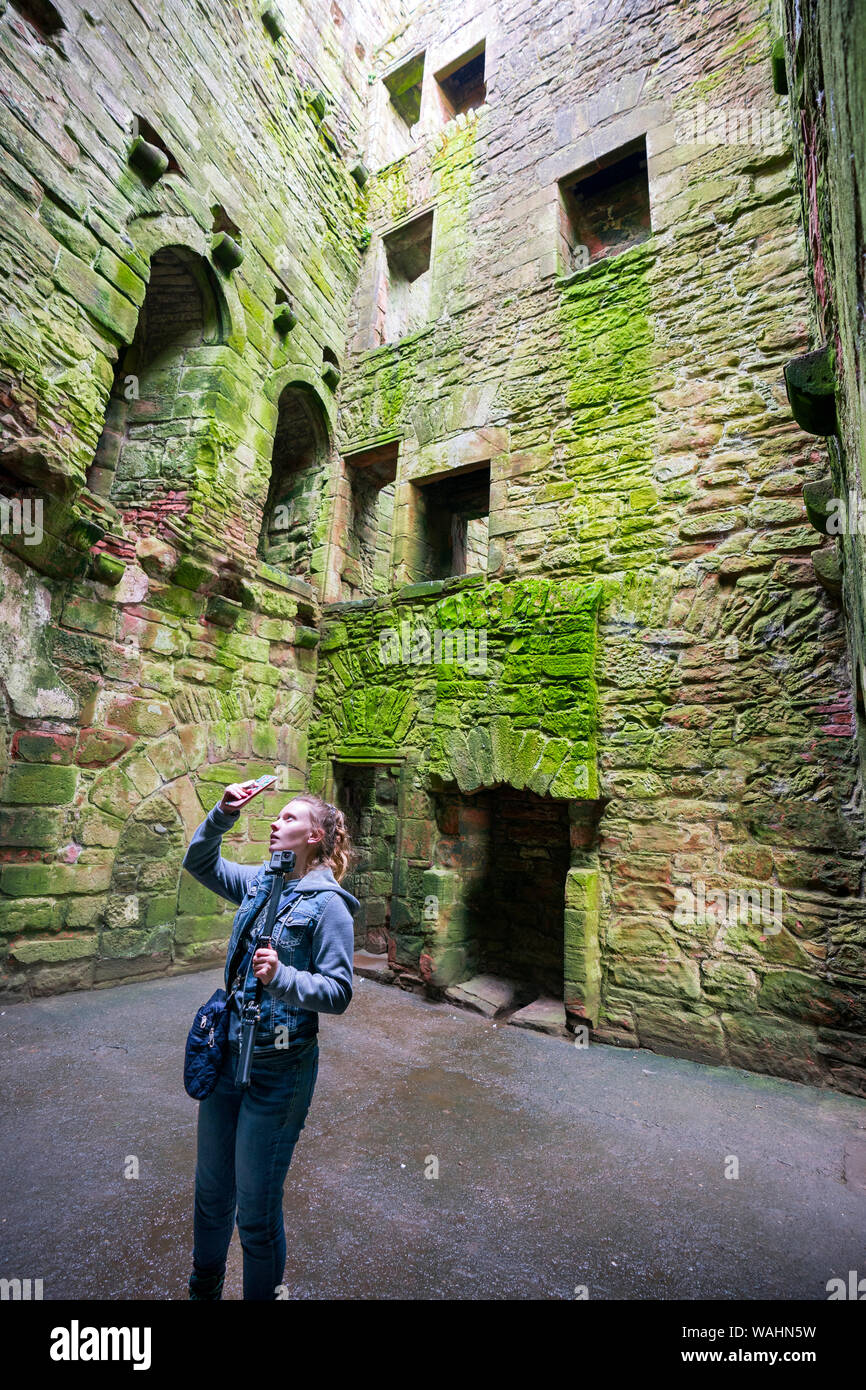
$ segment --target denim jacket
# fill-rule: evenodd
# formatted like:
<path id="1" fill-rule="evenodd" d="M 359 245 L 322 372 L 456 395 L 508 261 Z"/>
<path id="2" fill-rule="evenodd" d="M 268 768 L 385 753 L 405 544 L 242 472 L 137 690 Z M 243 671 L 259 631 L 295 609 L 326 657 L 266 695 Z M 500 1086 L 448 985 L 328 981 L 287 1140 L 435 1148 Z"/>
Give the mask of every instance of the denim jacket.
<path id="1" fill-rule="evenodd" d="M 273 943 L 280 961 L 272 983 L 263 987 L 260 1020 L 257 1028 L 253 1056 L 284 1057 L 315 1038 L 318 1031 L 318 1013 L 344 1013 L 352 998 L 354 936 L 353 918 L 360 901 L 339 884 L 329 867 L 317 866 L 284 889 L 277 912 Z M 240 1016 L 244 1001 L 253 998 L 257 981 L 251 969 L 253 941 L 264 924 L 272 877 L 265 873 L 267 860 L 260 866 L 244 866 L 225 860 L 220 853 L 221 836 L 236 823 L 239 813 L 231 813 L 213 807 L 192 838 L 182 865 L 203 885 L 238 905 L 226 954 L 225 989 L 231 989 L 230 968 L 242 969 L 242 988 L 234 995 L 230 1012 L 229 1044 L 234 1050 L 239 1046 Z M 252 922 L 251 933 L 243 934 Z"/>

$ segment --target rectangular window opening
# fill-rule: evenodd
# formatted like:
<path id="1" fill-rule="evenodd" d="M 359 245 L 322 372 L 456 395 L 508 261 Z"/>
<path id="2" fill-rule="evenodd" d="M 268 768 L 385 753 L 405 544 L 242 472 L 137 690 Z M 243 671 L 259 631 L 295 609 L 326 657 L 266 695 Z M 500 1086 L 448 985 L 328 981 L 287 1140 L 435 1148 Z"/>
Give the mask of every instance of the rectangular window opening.
<path id="1" fill-rule="evenodd" d="M 387 593 L 391 584 L 389 572 L 399 441 L 394 441 L 344 457 L 350 486 L 350 513 L 342 570 L 342 598 L 347 600 Z"/>
<path id="2" fill-rule="evenodd" d="M 383 239 L 387 267 L 386 284 L 380 292 L 377 306 L 376 345 L 387 342 L 394 342 L 422 328 L 427 323 L 430 295 L 430 272 L 432 245 L 433 210 L 386 235 Z"/>
<path id="3" fill-rule="evenodd" d="M 435 74 L 445 120 L 483 105 L 486 99 L 485 60 L 485 41 L 483 40 L 470 51 Z"/>
<path id="4" fill-rule="evenodd" d="M 488 537 L 490 498 L 490 461 L 433 481 L 416 484 L 418 529 L 416 551 L 420 580 L 438 579 L 467 574 L 487 573 Z"/>
<path id="5" fill-rule="evenodd" d="M 587 167 L 559 181 L 560 197 L 560 259 L 562 274 L 569 274 L 601 259 L 615 256 L 646 240 L 652 235 L 645 135 Z"/>
<path id="6" fill-rule="evenodd" d="M 384 76 L 383 81 L 389 93 L 391 103 L 408 128 L 415 125 L 420 118 L 421 98 L 425 52 L 422 51 L 401 63 L 397 68 Z"/>

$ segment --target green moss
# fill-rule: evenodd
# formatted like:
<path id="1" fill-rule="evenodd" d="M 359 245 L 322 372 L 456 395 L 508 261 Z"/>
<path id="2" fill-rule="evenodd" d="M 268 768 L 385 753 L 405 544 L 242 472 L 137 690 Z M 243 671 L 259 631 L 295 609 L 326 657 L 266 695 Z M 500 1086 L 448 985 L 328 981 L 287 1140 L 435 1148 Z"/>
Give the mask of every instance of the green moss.
<path id="1" fill-rule="evenodd" d="M 766 38 L 766 22 L 762 19 L 751 29 L 742 34 L 718 53 L 719 60 L 725 60 L 731 57 L 746 45 L 750 43 L 757 38 L 763 43 Z"/>
<path id="2" fill-rule="evenodd" d="M 557 432 L 557 440 L 563 448 L 566 474 L 579 482 L 573 501 L 563 497 L 562 512 L 565 525 L 574 516 L 578 542 L 587 547 L 592 537 L 611 533 L 606 523 L 614 519 L 620 539 L 635 530 L 647 533 L 640 546 L 657 549 L 652 521 L 660 502 L 650 476 L 653 458 L 654 408 L 653 328 L 650 313 L 651 293 L 650 272 L 654 259 L 651 243 L 644 243 L 617 256 L 597 262 L 564 283 L 559 308 L 562 357 L 567 370 L 566 398 L 571 410 L 571 421 Z M 628 563 L 620 546 L 620 561 L 625 569 Z M 600 484 L 604 496 L 595 496 Z"/>
<path id="3" fill-rule="evenodd" d="M 338 749 L 359 756 L 414 747 L 429 769 L 445 777 L 472 767 L 487 785 L 501 779 L 529 785 L 541 793 L 557 781 L 556 795 L 593 795 L 597 785 L 595 762 L 597 708 L 595 687 L 596 615 L 603 588 L 598 582 L 584 585 L 532 577 L 506 584 L 496 580 L 437 598 L 435 593 L 401 596 L 401 603 L 341 616 L 346 639 L 339 650 L 321 651 L 316 697 L 320 709 L 311 729 L 311 760 L 324 761 Z M 563 692 L 551 714 L 542 697 L 555 690 Z"/>
<path id="4" fill-rule="evenodd" d="M 447 305 L 459 307 L 461 294 L 470 288 L 469 262 L 474 242 L 472 218 L 473 179 L 475 164 L 475 147 L 478 122 L 483 116 L 476 116 L 463 127 L 451 122 L 440 138 L 442 142 L 432 161 L 433 186 L 436 196 L 436 254 L 440 272 L 434 279 L 431 296 L 430 317 L 436 319 Z M 462 339 L 458 339 L 460 319 L 458 314 L 456 320 L 454 349 L 462 351 Z"/>
<path id="5" fill-rule="evenodd" d="M 723 83 L 728 75 L 725 69 L 719 69 L 696 81 L 692 86 L 691 90 L 699 100 L 705 99 Z"/>
<path id="6" fill-rule="evenodd" d="M 410 155 L 405 155 L 379 171 L 368 181 L 368 215 L 370 220 L 383 221 L 388 224 L 398 221 L 408 213 L 410 184 L 408 170 Z"/>

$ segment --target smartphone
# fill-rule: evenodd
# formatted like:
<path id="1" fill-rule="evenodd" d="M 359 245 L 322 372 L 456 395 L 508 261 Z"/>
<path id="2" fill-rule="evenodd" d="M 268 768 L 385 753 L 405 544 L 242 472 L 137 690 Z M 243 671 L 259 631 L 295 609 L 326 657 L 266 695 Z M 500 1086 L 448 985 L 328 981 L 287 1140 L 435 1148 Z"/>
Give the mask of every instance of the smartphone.
<path id="1" fill-rule="evenodd" d="M 275 775 L 266 774 L 258 778 L 246 785 L 245 795 L 246 799 L 250 799 L 261 792 L 275 785 L 277 780 Z"/>

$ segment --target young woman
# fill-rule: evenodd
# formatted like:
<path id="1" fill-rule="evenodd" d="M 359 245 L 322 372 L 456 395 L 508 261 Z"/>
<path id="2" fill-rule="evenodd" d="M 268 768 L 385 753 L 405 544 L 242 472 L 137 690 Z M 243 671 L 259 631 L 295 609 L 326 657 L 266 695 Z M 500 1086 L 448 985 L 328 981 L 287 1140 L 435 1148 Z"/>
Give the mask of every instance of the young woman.
<path id="1" fill-rule="evenodd" d="M 278 1297 L 287 1255 L 281 1193 L 297 1139 L 305 1121 L 318 1074 L 318 1013 L 344 1013 L 353 995 L 353 917 L 360 903 L 339 884 L 356 858 L 341 810 L 310 793 L 299 793 L 271 823 L 270 850 L 294 850 L 296 867 L 283 891 L 274 928 L 275 948 L 256 948 L 256 939 L 263 926 L 271 879 L 264 866 L 248 867 L 231 863 L 220 856 L 220 841 L 252 796 L 250 783 L 231 785 L 194 834 L 183 864 L 200 883 L 238 905 L 226 958 L 226 990 L 239 978 L 243 986 L 232 997 L 227 1060 L 214 1091 L 199 1104 L 195 1190 L 193 1271 L 189 1281 L 190 1299 L 220 1300 L 236 1213 L 243 1254 L 243 1299 L 268 1301 Z M 262 982 L 261 1015 L 256 1031 L 250 1085 L 243 1089 L 235 1085 L 243 1002 L 254 997 L 257 980 Z"/>

